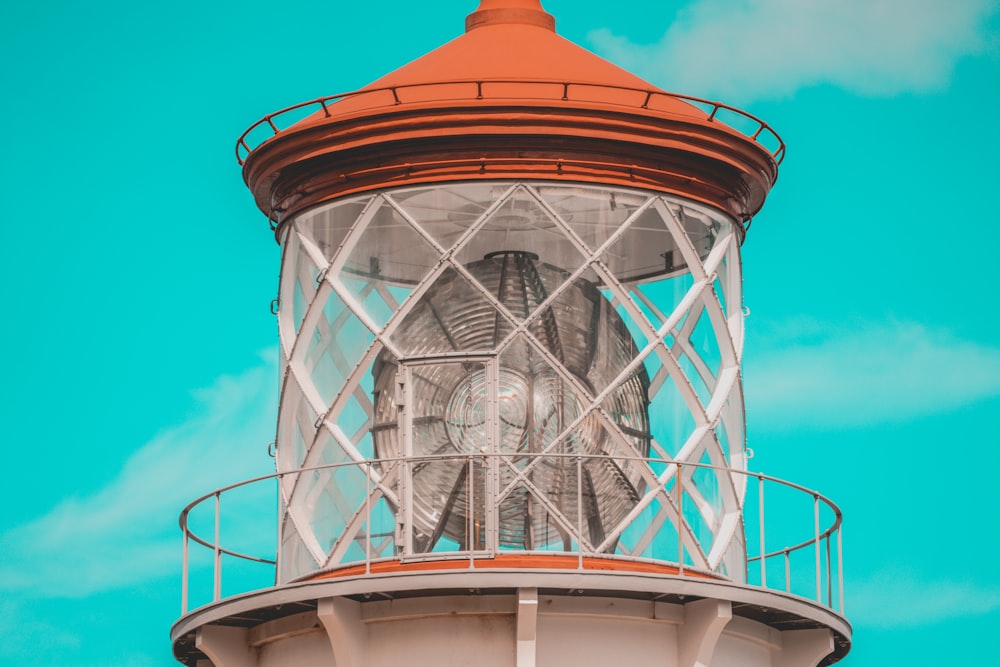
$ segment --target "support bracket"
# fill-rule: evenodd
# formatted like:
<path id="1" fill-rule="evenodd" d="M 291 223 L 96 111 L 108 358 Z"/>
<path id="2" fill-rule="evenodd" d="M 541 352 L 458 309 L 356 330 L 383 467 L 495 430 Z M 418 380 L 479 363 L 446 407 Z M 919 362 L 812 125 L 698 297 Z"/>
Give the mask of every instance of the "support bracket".
<path id="1" fill-rule="evenodd" d="M 257 667 L 258 662 L 256 652 L 249 645 L 249 632 L 247 628 L 212 625 L 205 625 L 198 629 L 195 642 L 195 646 L 209 657 L 215 667 Z"/>
<path id="2" fill-rule="evenodd" d="M 538 600 L 538 588 L 518 588 L 517 595 L 516 630 L 517 650 L 517 667 L 535 667 L 536 663 Z"/>
<path id="3" fill-rule="evenodd" d="M 360 603 L 346 598 L 335 597 L 318 600 L 317 616 L 326 631 L 337 667 L 364 667 L 366 663 L 367 627 L 361 622 Z"/>
<path id="4" fill-rule="evenodd" d="M 732 602 L 707 598 L 684 605 L 685 621 L 679 630 L 678 661 L 679 667 L 708 667 L 711 663 L 716 646 L 725 627 L 732 618 Z"/>
<path id="5" fill-rule="evenodd" d="M 790 630 L 781 633 L 782 649 L 777 655 L 773 667 L 816 667 L 820 661 L 835 649 L 833 634 L 830 629 L 822 629 Z"/>

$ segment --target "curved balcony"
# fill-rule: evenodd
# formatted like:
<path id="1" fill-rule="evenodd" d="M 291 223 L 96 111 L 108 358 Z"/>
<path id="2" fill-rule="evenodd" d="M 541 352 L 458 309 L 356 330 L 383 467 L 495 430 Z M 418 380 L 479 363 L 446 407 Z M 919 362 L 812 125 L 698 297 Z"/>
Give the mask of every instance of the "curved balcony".
<path id="1" fill-rule="evenodd" d="M 228 598 L 274 586 L 280 580 L 277 545 L 282 543 L 277 521 L 278 487 L 283 477 L 352 471 L 362 482 L 361 503 L 340 504 L 340 516 L 327 518 L 343 527 L 328 561 L 291 583 L 305 584 L 339 578 L 358 578 L 410 571 L 486 570 L 499 568 L 553 571 L 621 571 L 703 580 L 780 593 L 806 600 L 843 616 L 842 515 L 836 504 L 816 491 L 763 474 L 697 463 L 635 457 L 632 463 L 656 469 L 661 485 L 647 490 L 643 500 L 617 525 L 609 528 L 602 544 L 594 544 L 582 519 L 588 498 L 581 485 L 576 493 L 576 525 L 566 521 L 560 529 L 568 536 L 560 550 L 511 549 L 485 534 L 475 512 L 501 510 L 473 497 L 473 484 L 462 502 L 468 503 L 468 539 L 437 541 L 430 552 L 404 545 L 407 512 L 392 503 L 371 501 L 383 494 L 392 497 L 386 476 L 427 465 L 458 464 L 468 467 L 468 480 L 492 464 L 504 464 L 510 455 L 469 454 L 460 456 L 429 456 L 329 464 L 259 477 L 215 490 L 191 502 L 179 516 L 183 537 L 182 613 Z M 710 512 L 694 488 L 697 475 L 726 473 L 747 483 L 746 500 L 737 517 L 739 528 L 736 544 L 738 568 L 708 568 L 697 552 L 707 536 L 689 534 L 692 518 Z M 537 464 L 559 458 L 567 465 L 583 466 L 585 459 L 607 459 L 603 456 L 549 455 Z M 519 459 L 542 455 L 520 454 Z"/>

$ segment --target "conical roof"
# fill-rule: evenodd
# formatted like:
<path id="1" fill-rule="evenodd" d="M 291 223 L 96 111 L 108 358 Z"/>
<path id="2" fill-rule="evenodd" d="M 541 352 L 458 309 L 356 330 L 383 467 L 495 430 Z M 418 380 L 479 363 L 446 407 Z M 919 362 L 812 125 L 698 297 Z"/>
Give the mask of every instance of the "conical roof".
<path id="1" fill-rule="evenodd" d="M 660 90 L 652 84 L 562 37 L 555 32 L 552 17 L 543 11 L 538 0 L 483 0 L 479 10 L 468 16 L 466 33 L 373 82 L 364 89 L 448 81 L 481 81 L 567 82 L 608 87 L 608 94 L 615 89 Z M 676 107 L 690 113 L 699 113 L 697 108 L 674 99 Z"/>
<path id="2" fill-rule="evenodd" d="M 355 192 L 404 184 L 476 179 L 545 178 L 624 185 L 666 191 L 706 203 L 744 221 L 759 209 L 776 176 L 783 145 L 763 122 L 754 136 L 743 135 L 717 119 L 721 105 L 670 94 L 556 34 L 554 21 L 537 0 L 482 0 L 478 9 L 466 18 L 466 33 L 355 92 L 314 101 L 315 112 L 302 117 L 303 104 L 293 107 L 302 119 L 280 130 L 283 111 L 268 116 L 250 130 L 274 129 L 274 135 L 255 147 L 243 137 L 237 152 L 245 151 L 244 176 L 262 210 L 277 221 L 321 202 Z M 770 150 L 759 142 L 771 135 L 779 147 Z"/>

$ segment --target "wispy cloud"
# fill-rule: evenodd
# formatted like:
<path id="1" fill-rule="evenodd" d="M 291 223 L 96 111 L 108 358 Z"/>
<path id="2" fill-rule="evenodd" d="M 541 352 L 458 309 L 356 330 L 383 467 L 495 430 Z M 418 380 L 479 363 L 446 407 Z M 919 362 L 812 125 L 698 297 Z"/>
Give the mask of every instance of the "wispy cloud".
<path id="1" fill-rule="evenodd" d="M 753 413 L 754 423 L 770 429 L 792 429 L 804 427 L 848 427 L 897 422 L 923 415 L 946 412 L 1000 394 L 1000 347 L 960 339 L 946 331 L 911 322 L 856 322 L 848 325 L 802 320 L 766 331 L 750 331 L 752 345 L 748 346 L 745 374 L 748 408 Z"/>
<path id="2" fill-rule="evenodd" d="M 826 0 L 696 0 L 674 16 L 662 16 L 666 31 L 660 42 L 640 46 L 603 28 L 588 35 L 595 48 L 607 57 L 665 87 L 688 93 L 739 101 L 786 96 L 803 87 L 829 83 L 855 93 L 879 96 L 936 90 L 947 85 L 955 62 L 962 56 L 983 50 L 989 43 L 987 23 L 999 6 L 994 0 Z"/>
<path id="3" fill-rule="evenodd" d="M 848 614 L 855 623 L 878 628 L 912 627 L 959 618 L 982 615 L 1000 610 L 1000 587 L 967 580 L 943 579 L 925 579 L 907 571 L 890 570 L 877 573 L 867 579 L 850 585 L 848 598 L 850 603 Z"/>
<path id="4" fill-rule="evenodd" d="M 0 604 L 0 635 L 5 639 L 0 645 L 0 656 L 36 655 L 38 648 L 38 642 L 42 637 L 48 646 L 61 651 L 70 651 L 76 649 L 80 643 L 79 637 L 68 631 L 58 619 L 44 620 L 37 619 L 30 611 L 21 605 L 10 600 L 2 600 Z"/>
<path id="5" fill-rule="evenodd" d="M 25 591 L 34 596 L 78 596 L 176 573 L 180 564 L 180 535 L 176 521 L 180 509 L 196 497 L 226 484 L 269 471 L 265 448 L 273 434 L 278 382 L 272 353 L 257 366 L 237 375 L 219 377 L 213 385 L 194 394 L 199 406 L 190 421 L 165 431 L 135 451 L 112 482 L 92 495 L 66 498 L 45 515 L 0 535 L 0 591 Z"/>

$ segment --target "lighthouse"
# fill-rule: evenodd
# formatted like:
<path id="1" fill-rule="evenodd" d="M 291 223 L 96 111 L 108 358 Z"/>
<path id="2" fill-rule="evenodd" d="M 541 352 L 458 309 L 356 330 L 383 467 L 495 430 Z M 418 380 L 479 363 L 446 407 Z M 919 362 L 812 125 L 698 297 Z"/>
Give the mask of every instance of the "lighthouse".
<path id="1" fill-rule="evenodd" d="M 740 245 L 777 176 L 785 145 L 766 122 L 725 104 L 668 93 L 561 38 L 539 0 L 484 0 L 465 20 L 465 34 L 357 91 L 320 98 L 266 116 L 241 136 L 236 147 L 245 181 L 283 251 L 277 300 L 281 386 L 272 475 L 210 492 L 184 510 L 183 614 L 172 629 L 173 655 L 190 667 L 457 665 L 511 667 L 600 665 L 632 660 L 671 666 L 813 667 L 836 662 L 849 651 L 851 628 L 844 615 L 841 513 L 819 492 L 748 469 L 741 362 L 744 338 Z M 232 534 L 274 536 L 270 553 L 252 553 L 225 540 Z M 267 571 L 266 586 L 226 582 L 247 563 Z M 257 512 L 228 499 L 249 489 L 265 489 Z M 197 552 L 209 556 L 205 578 L 194 564 Z"/>

